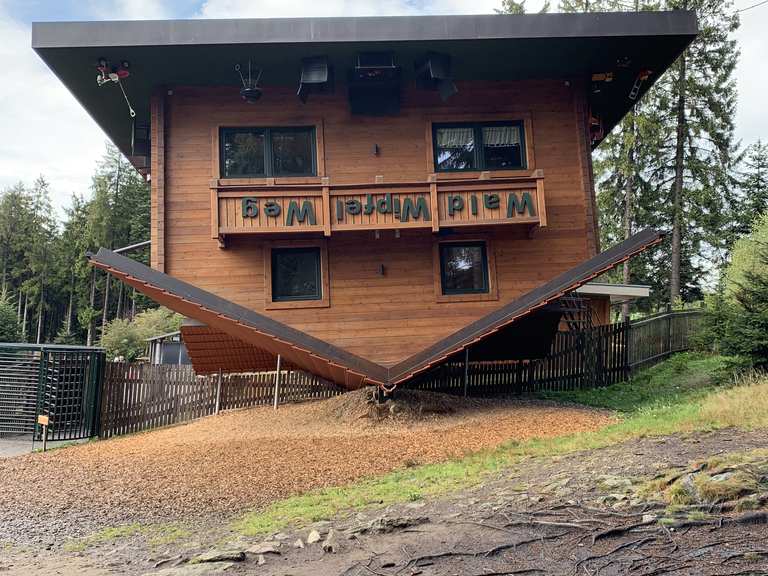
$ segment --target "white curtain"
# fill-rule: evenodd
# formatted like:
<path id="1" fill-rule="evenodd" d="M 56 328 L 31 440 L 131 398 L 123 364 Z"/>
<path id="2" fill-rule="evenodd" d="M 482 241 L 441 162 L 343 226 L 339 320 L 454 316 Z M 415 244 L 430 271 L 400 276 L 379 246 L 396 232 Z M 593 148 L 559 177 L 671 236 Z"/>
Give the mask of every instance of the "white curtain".
<path id="1" fill-rule="evenodd" d="M 516 126 L 492 126 L 483 128 L 483 143 L 485 147 L 508 147 L 516 145 L 520 145 L 520 129 Z"/>
<path id="2" fill-rule="evenodd" d="M 441 128 L 437 130 L 437 148 L 464 148 L 473 144 L 474 132 L 471 127 L 467 128 L 460 127 L 458 128 Z"/>

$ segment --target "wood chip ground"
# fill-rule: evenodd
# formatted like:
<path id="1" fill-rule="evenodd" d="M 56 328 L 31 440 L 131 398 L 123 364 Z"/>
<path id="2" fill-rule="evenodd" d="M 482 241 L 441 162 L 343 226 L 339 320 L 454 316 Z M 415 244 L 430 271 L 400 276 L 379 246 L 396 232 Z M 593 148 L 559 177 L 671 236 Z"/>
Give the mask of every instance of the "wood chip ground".
<path id="1" fill-rule="evenodd" d="M 468 401 L 438 397 L 430 402 L 419 394 L 415 410 L 411 401 L 397 410 L 407 415 L 376 421 L 360 415 L 366 408 L 365 391 L 308 404 L 281 406 L 278 411 L 263 407 L 221 414 L 185 425 L 41 453 L 0 460 L 0 524 L 22 531 L 28 530 L 26 518 L 41 526 L 67 519 L 59 535 L 85 533 L 100 527 L 139 521 L 173 521 L 232 514 L 265 506 L 276 500 L 314 489 L 340 485 L 365 477 L 381 474 L 409 465 L 434 462 L 460 456 L 508 441 L 561 435 L 598 429 L 612 422 L 613 416 L 604 412 L 533 401 L 518 400 Z M 450 406 L 439 416 L 429 406 Z"/>

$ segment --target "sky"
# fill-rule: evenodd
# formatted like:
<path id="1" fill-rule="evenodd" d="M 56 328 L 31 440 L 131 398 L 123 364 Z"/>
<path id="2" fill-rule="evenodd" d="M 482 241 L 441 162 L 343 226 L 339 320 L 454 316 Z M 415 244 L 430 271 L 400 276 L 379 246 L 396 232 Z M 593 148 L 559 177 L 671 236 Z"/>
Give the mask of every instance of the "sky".
<path id="1" fill-rule="evenodd" d="M 30 48 L 32 21 L 268 17 L 396 15 L 437 14 L 473 14 L 492 13 L 502 4 L 500 0 L 138 0 L 0 0 L 0 190 L 21 181 L 30 184 L 41 174 L 50 182 L 53 202 L 60 217 L 74 193 L 88 196 L 94 166 L 104 152 L 106 136 Z M 741 13 L 742 26 L 737 33 L 741 56 L 736 73 L 739 95 L 736 123 L 737 136 L 745 146 L 760 138 L 768 141 L 768 115 L 765 111 L 765 95 L 768 90 L 768 33 L 768 4 Z M 540 7 L 544 0 L 527 0 L 527 10 L 533 12 Z M 746 8 L 759 0 L 735 0 L 735 8 Z"/>

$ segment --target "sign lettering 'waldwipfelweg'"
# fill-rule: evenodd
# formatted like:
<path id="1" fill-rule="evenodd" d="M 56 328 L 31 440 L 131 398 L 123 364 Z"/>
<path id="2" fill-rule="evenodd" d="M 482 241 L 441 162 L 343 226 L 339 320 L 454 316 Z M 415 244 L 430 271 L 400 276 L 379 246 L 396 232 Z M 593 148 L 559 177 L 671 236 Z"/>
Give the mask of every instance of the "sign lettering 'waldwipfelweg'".
<path id="1" fill-rule="evenodd" d="M 368 223 L 375 222 L 378 217 L 391 215 L 394 220 L 404 223 L 419 221 L 430 222 L 434 216 L 430 208 L 430 198 L 428 194 L 402 195 L 386 193 L 380 195 L 368 194 L 359 198 L 334 197 L 331 205 L 332 221 L 340 224 L 354 222 L 361 216 L 369 216 Z M 445 218 L 440 221 L 450 224 L 452 219 L 467 215 L 480 224 L 485 220 L 513 219 L 518 217 L 537 218 L 536 202 L 531 192 L 520 192 L 453 194 L 440 194 L 440 202 L 444 203 Z M 285 210 L 278 201 L 245 196 L 241 205 L 243 219 L 256 219 L 262 215 L 268 219 L 282 220 L 281 224 L 290 228 L 296 224 L 317 225 L 317 216 L 314 201 L 309 199 L 290 199 Z"/>

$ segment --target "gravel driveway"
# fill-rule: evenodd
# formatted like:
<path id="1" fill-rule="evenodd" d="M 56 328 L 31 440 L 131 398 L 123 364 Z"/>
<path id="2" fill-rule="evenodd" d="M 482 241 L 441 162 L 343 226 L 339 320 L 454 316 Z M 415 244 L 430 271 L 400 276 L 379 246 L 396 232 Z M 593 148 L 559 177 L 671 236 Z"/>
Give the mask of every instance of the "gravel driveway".
<path id="1" fill-rule="evenodd" d="M 105 527 L 131 523 L 223 518 L 305 491 L 347 483 L 360 478 L 385 473 L 410 464 L 435 462 L 493 446 L 507 440 L 553 436 L 601 428 L 612 421 L 612 416 L 603 412 L 538 402 L 502 400 L 473 403 L 453 414 L 427 418 L 417 422 L 392 422 L 379 426 L 338 416 L 343 396 L 312 403 L 282 407 L 276 412 L 266 406 L 211 416 L 186 425 L 50 451 L 0 460 L 0 542 L 58 544 L 66 537 L 86 535 Z"/>

